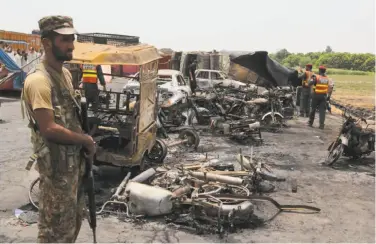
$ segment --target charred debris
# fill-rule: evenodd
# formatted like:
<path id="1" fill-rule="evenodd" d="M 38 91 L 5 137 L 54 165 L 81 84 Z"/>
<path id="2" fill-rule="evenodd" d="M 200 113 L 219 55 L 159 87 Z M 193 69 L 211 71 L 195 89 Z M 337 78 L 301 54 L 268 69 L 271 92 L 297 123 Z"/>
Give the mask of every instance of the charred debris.
<path id="1" fill-rule="evenodd" d="M 221 162 L 206 155 L 203 159 L 193 161 L 182 158 L 179 163 L 165 164 L 163 162 L 169 152 L 176 151 L 177 146 L 179 153 L 198 151 L 200 141 L 200 135 L 223 136 L 242 144 L 253 146 L 263 145 L 262 131 L 282 132 L 287 120 L 295 116 L 295 89 L 289 82 L 292 72 L 271 61 L 262 53 L 257 53 L 247 57 L 242 56 L 233 58 L 233 62 L 248 68 L 256 67 L 253 71 L 265 77 L 270 82 L 263 86 L 245 83 L 235 86 L 231 83 L 219 82 L 196 90 L 194 95 L 178 90 L 172 93 L 169 89 L 158 88 L 156 96 L 158 101 L 156 121 L 157 122 L 156 143 L 152 150 L 144 157 L 143 166 L 144 171 L 139 174 L 128 173 L 118 187 L 113 190 L 112 195 L 98 210 L 97 214 L 115 213 L 133 221 L 164 217 L 167 223 L 193 229 L 199 234 L 208 233 L 217 233 L 222 237 L 227 233 L 233 232 L 242 227 L 255 227 L 271 219 L 260 219 L 255 212 L 255 206 L 263 202 L 270 202 L 275 208 L 275 214 L 283 212 L 295 212 L 316 213 L 321 210 L 315 207 L 300 205 L 281 205 L 266 194 L 275 190 L 275 184 L 287 180 L 274 174 L 272 169 L 261 159 L 245 155 L 241 151 L 235 152 L 234 162 Z M 110 136 L 115 132 L 120 134 L 128 132 L 120 128 L 128 122 L 122 120 L 125 115 L 102 116 L 98 113 L 95 117 L 100 118 L 101 124 L 96 130 L 101 131 L 101 150 L 109 153 L 102 158 L 109 158 L 118 145 L 119 137 Z M 124 107 L 130 114 L 139 104 L 130 101 L 131 93 L 126 91 L 126 99 L 119 99 L 120 95 L 109 92 L 101 92 L 100 101 L 104 108 L 108 108 L 115 103 L 117 109 Z M 292 192 L 297 192 L 297 182 L 289 178 Z M 255 66 L 251 63 L 264 62 L 263 66 Z M 178 133 L 177 138 L 171 134 Z M 115 122 L 117 129 L 112 128 Z"/>

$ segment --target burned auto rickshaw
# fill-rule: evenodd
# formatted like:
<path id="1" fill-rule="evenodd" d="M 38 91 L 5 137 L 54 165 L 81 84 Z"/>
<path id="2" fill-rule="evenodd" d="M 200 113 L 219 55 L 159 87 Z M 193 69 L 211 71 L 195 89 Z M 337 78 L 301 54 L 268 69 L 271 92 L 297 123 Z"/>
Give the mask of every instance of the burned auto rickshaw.
<path id="1" fill-rule="evenodd" d="M 157 108 L 156 81 L 158 70 L 158 61 L 160 57 L 156 48 L 149 45 L 140 45 L 124 47 L 86 43 L 76 43 L 73 55 L 74 59 L 69 63 L 96 65 L 121 65 L 138 66 L 139 71 L 140 93 L 136 94 L 108 91 L 101 91 L 100 96 L 106 97 L 105 101 L 100 102 L 98 107 L 95 111 L 90 107 L 87 108 L 87 120 L 90 133 L 97 144 L 97 151 L 95 157 L 95 165 L 108 164 L 123 167 L 138 167 L 142 170 L 144 167 L 145 160 L 162 162 L 167 153 L 167 148 L 164 142 L 156 139 L 157 123 L 156 125 Z M 132 109 L 130 109 L 130 103 L 133 103 Z"/>

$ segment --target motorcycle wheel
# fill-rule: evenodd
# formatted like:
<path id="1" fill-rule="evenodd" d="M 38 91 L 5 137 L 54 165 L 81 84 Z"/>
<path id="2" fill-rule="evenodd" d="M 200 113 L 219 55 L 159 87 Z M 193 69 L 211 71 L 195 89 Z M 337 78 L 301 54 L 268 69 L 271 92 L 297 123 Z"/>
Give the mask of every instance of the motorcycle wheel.
<path id="1" fill-rule="evenodd" d="M 150 162 L 157 163 L 159 163 L 163 162 L 163 161 L 167 155 L 168 151 L 167 146 L 164 141 L 157 139 L 153 147 L 149 153 L 145 154 L 145 159 Z"/>
<path id="2" fill-rule="evenodd" d="M 329 152 L 327 157 L 326 160 L 327 165 L 330 166 L 334 164 L 340 157 L 342 154 L 344 150 L 344 148 L 343 144 L 339 143 L 335 145 L 334 145 Z"/>
<path id="3" fill-rule="evenodd" d="M 189 148 L 192 147 L 193 147 L 196 151 L 200 142 L 200 140 L 199 135 L 194 131 L 189 129 L 185 129 L 187 130 L 184 130 L 180 133 L 178 138 L 181 140 L 188 140 L 187 142 L 183 144 L 185 146 Z"/>

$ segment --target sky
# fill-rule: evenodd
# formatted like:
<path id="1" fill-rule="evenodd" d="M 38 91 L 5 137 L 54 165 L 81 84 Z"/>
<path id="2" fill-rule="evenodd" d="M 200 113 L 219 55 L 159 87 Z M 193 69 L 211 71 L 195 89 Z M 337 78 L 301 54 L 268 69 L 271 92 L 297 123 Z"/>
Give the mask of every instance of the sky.
<path id="1" fill-rule="evenodd" d="M 177 51 L 191 51 L 196 50 L 209 51 L 214 50 L 248 51 L 265 50 L 272 53 L 284 48 L 291 52 L 308 52 L 323 51 L 329 44 L 335 52 L 367 53 L 375 53 L 375 0 L 233 0 L 108 0 L 104 1 L 94 0 L 49 0 L 1 0 L 0 29 L 19 32 L 30 33 L 34 29 L 39 29 L 38 20 L 45 16 L 52 15 L 67 15 L 72 17 L 76 30 L 81 33 L 97 32 L 138 36 L 141 42 L 153 45 L 159 48 L 170 48 Z"/>

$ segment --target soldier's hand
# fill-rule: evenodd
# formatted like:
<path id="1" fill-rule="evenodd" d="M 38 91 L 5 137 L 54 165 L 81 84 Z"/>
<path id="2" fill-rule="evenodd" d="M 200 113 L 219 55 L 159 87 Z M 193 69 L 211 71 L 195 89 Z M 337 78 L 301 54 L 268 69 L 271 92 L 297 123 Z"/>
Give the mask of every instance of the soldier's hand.
<path id="1" fill-rule="evenodd" d="M 103 86 L 103 91 L 107 91 L 106 86 Z"/>
<path id="2" fill-rule="evenodd" d="M 91 136 L 87 135 L 84 136 L 86 136 L 86 140 L 83 146 L 84 146 L 86 150 L 87 150 L 86 155 L 88 158 L 92 158 L 96 152 L 96 144 Z"/>

